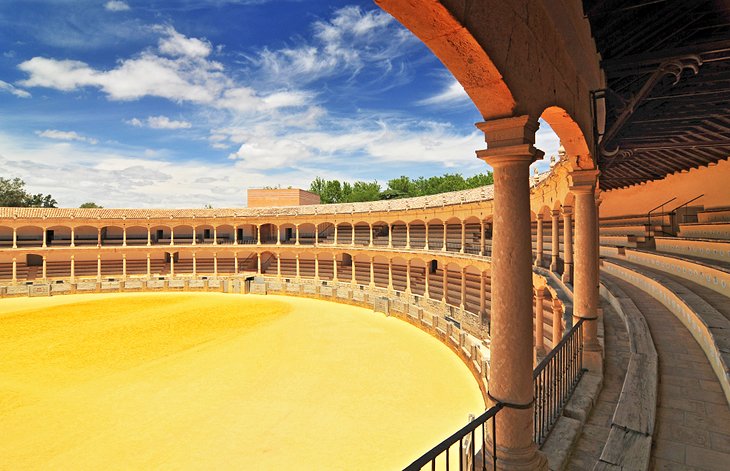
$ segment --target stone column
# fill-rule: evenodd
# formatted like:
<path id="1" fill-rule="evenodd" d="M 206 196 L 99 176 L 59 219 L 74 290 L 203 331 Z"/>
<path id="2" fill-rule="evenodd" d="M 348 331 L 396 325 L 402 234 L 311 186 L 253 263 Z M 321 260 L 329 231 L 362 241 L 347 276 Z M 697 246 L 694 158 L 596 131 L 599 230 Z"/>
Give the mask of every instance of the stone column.
<path id="1" fill-rule="evenodd" d="M 315 246 L 319 246 L 319 222 L 316 226 L 315 224 Z"/>
<path id="2" fill-rule="evenodd" d="M 319 281 L 319 269 L 318 254 L 315 254 L 315 273 L 314 277 L 315 281 Z"/>
<path id="3" fill-rule="evenodd" d="M 45 281 L 47 277 L 47 260 L 46 255 L 43 255 L 42 260 L 42 279 Z"/>
<path id="4" fill-rule="evenodd" d="M 552 252 L 550 268 L 551 271 L 556 272 L 558 269 L 558 264 L 560 249 L 559 224 L 560 210 L 551 210 L 551 238 Z"/>
<path id="5" fill-rule="evenodd" d="M 374 260 L 372 256 L 370 259 L 370 281 L 369 285 L 371 288 L 375 286 L 374 279 Z"/>
<path id="6" fill-rule="evenodd" d="M 462 310 L 465 308 L 466 302 L 466 268 L 462 268 L 461 276 L 461 280 L 460 307 Z"/>
<path id="7" fill-rule="evenodd" d="M 151 275 L 151 262 L 150 255 L 148 252 L 146 255 L 146 261 L 147 277 L 149 278 Z"/>
<path id="8" fill-rule="evenodd" d="M 75 229 L 73 226 L 71 229 L 71 238 L 70 247 L 75 247 Z"/>
<path id="9" fill-rule="evenodd" d="M 424 250 L 430 250 L 429 245 L 429 225 L 427 221 L 425 224 L 425 245 Z"/>
<path id="10" fill-rule="evenodd" d="M 277 225 L 277 238 L 276 245 L 279 246 L 281 245 L 281 240 L 280 225 Z"/>
<path id="11" fill-rule="evenodd" d="M 332 278 L 333 283 L 334 283 L 338 282 L 337 269 L 337 256 L 335 255 L 333 255 L 333 280 Z"/>
<path id="12" fill-rule="evenodd" d="M 125 247 L 127 246 L 127 234 L 126 227 L 124 227 L 123 230 L 123 242 L 122 246 Z"/>
<path id="13" fill-rule="evenodd" d="M 406 249 L 410 249 L 411 248 L 410 243 L 410 224 L 408 223 L 406 223 Z"/>
<path id="14" fill-rule="evenodd" d="M 15 257 L 13 257 L 12 262 L 12 281 L 14 284 L 17 283 L 17 258 Z"/>
<path id="15" fill-rule="evenodd" d="M 388 226 L 388 248 L 393 248 L 392 241 L 392 229 L 393 225 L 389 223 Z"/>
<path id="16" fill-rule="evenodd" d="M 256 225 L 257 233 L 257 245 L 261 245 L 261 228 L 259 224 Z"/>
<path id="17" fill-rule="evenodd" d="M 552 321 L 552 338 L 553 348 L 559 343 L 563 336 L 563 322 L 562 317 L 563 311 L 562 304 L 556 299 L 554 299 L 552 307 L 553 314 Z"/>
<path id="18" fill-rule="evenodd" d="M 489 390 L 490 401 L 499 401 L 508 405 L 496 416 L 498 469 L 521 470 L 547 470 L 547 460 L 533 441 L 533 366 L 532 263 L 530 213 L 530 186 L 529 167 L 531 163 L 542 157 L 543 153 L 533 147 L 538 122 L 527 115 L 484 122 L 477 125 L 486 135 L 489 149 L 477 151 L 477 156 L 493 167 L 494 181 L 491 304 L 491 366 Z"/>
<path id="19" fill-rule="evenodd" d="M 17 228 L 14 227 L 13 230 L 13 244 L 12 248 L 15 249 L 17 248 Z"/>
<path id="20" fill-rule="evenodd" d="M 584 364 L 588 369 L 599 370 L 602 366 L 601 350 L 597 337 L 597 322 L 599 302 L 599 292 L 598 288 L 599 280 L 598 249 L 597 245 L 598 237 L 598 223 L 595 196 L 595 189 L 597 181 L 598 171 L 594 170 L 583 170 L 570 173 L 571 184 L 570 189 L 575 196 L 575 233 L 574 306 L 573 310 L 574 322 L 584 317 L 583 332 Z"/>
<path id="21" fill-rule="evenodd" d="M 300 259 L 299 254 L 296 254 L 296 279 L 299 280 L 300 278 Z"/>
<path id="22" fill-rule="evenodd" d="M 174 277 L 175 273 L 174 272 L 174 253 L 170 253 L 170 276 L 173 277 Z"/>
<path id="23" fill-rule="evenodd" d="M 102 267 L 101 254 L 98 254 L 97 257 L 97 281 L 101 281 L 101 269 Z"/>
<path id="24" fill-rule="evenodd" d="M 334 228 L 334 245 L 337 245 L 338 243 L 338 225 L 339 224 L 335 223 Z"/>
<path id="25" fill-rule="evenodd" d="M 543 256 L 544 248 L 544 214 L 537 214 L 536 217 L 537 232 L 536 237 L 536 257 L 534 263 L 535 267 L 542 267 Z"/>
<path id="26" fill-rule="evenodd" d="M 447 267 L 444 265 L 442 269 L 442 302 L 447 304 L 448 300 L 448 274 Z"/>
<path id="27" fill-rule="evenodd" d="M 459 253 L 464 253 L 465 251 L 465 236 L 466 238 L 465 231 L 465 223 L 463 220 L 461 223 L 461 233 L 460 248 Z"/>
<path id="28" fill-rule="evenodd" d="M 192 245 L 197 245 L 197 239 L 196 228 L 194 225 L 192 228 Z M 237 244 L 237 241 L 236 242 Z"/>
<path id="29" fill-rule="evenodd" d="M 147 246 L 151 246 L 151 229 L 148 225 L 147 232 Z"/>
<path id="30" fill-rule="evenodd" d="M 257 253 L 257 274 L 261 276 L 262 270 L 261 257 L 261 253 Z"/>
<path id="31" fill-rule="evenodd" d="M 392 259 L 388 259 L 388 290 L 392 291 L 393 289 L 392 265 Z"/>
<path id="32" fill-rule="evenodd" d="M 535 290 L 535 366 L 546 354 L 544 343 L 544 309 L 543 305 L 544 295 L 544 287 L 536 287 Z"/>
<path id="33" fill-rule="evenodd" d="M 352 223 L 351 228 L 352 228 L 351 232 L 352 238 L 351 244 L 354 248 L 355 244 L 355 225 L 356 224 Z"/>
<path id="34" fill-rule="evenodd" d="M 125 279 L 126 281 L 127 273 L 127 263 L 126 254 L 123 254 L 122 263 L 123 261 L 123 279 Z"/>
<path id="35" fill-rule="evenodd" d="M 42 229 L 42 248 L 46 248 L 47 246 L 47 229 L 48 228 L 44 227 Z"/>
<path id="36" fill-rule="evenodd" d="M 572 237 L 572 208 L 564 206 L 562 212 L 563 220 L 564 254 L 564 265 L 562 277 L 562 281 L 565 283 L 572 283 L 573 250 Z"/>
<path id="37" fill-rule="evenodd" d="M 70 265 L 70 279 L 71 283 L 75 283 L 75 256 L 71 254 Z"/>
<path id="38" fill-rule="evenodd" d="M 101 228 L 97 228 L 97 247 L 101 247 L 102 243 L 102 230 Z"/>
<path id="39" fill-rule="evenodd" d="M 369 247 L 373 247 L 373 228 L 372 224 L 369 224 Z"/>
<path id="40" fill-rule="evenodd" d="M 354 286 L 357 282 L 356 277 L 356 264 L 355 259 L 353 256 L 351 259 L 351 282 Z"/>
<path id="41" fill-rule="evenodd" d="M 239 272 L 238 263 L 238 256 L 237 252 L 234 252 L 234 273 L 238 274 L 237 273 Z"/>
<path id="42" fill-rule="evenodd" d="M 213 245 L 218 245 L 217 231 L 217 227 L 215 227 L 213 228 L 214 234 L 214 240 Z"/>
<path id="43" fill-rule="evenodd" d="M 234 232 L 234 245 L 238 245 L 238 226 L 236 225 L 233 226 Z M 195 231 L 193 228 L 193 241 L 195 238 Z"/>
<path id="44" fill-rule="evenodd" d="M 485 240 L 484 231 L 485 233 L 485 228 L 484 219 L 480 220 L 480 253 L 479 251 L 480 256 L 484 256 Z"/>
<path id="45" fill-rule="evenodd" d="M 170 244 L 171 246 L 174 245 L 174 229 L 172 226 L 170 229 Z"/>
<path id="46" fill-rule="evenodd" d="M 410 260 L 406 260 L 406 293 L 409 294 L 411 293 L 411 267 Z"/>
<path id="47" fill-rule="evenodd" d="M 486 281 L 485 277 L 484 272 L 480 272 L 480 319 L 482 325 L 487 325 L 488 321 L 486 313 Z"/>
<path id="48" fill-rule="evenodd" d="M 214 276 L 217 277 L 218 273 L 218 266 L 217 253 L 214 253 Z"/>
<path id="49" fill-rule="evenodd" d="M 443 226 L 443 244 L 442 251 L 444 251 L 444 253 L 447 249 L 447 233 L 448 227 L 446 222 L 444 222 Z"/>
<path id="50" fill-rule="evenodd" d="M 424 274 L 425 274 L 424 281 L 425 286 L 424 287 L 424 297 L 426 298 L 430 298 L 429 285 L 429 274 L 430 276 L 429 268 L 428 264 L 426 264 Z"/>
<path id="51" fill-rule="evenodd" d="M 196 276 L 197 274 L 197 259 L 196 254 L 194 251 L 192 254 L 192 272 L 193 276 Z"/>
<path id="52" fill-rule="evenodd" d="M 281 263 L 280 254 L 277 254 L 277 278 L 280 278 L 281 276 Z"/>

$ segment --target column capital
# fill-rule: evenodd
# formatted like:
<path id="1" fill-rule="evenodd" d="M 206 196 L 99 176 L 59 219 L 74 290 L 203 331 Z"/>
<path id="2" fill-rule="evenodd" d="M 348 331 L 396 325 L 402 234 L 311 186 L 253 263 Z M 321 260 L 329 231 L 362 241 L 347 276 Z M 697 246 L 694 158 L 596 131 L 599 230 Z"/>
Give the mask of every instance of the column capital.
<path id="1" fill-rule="evenodd" d="M 569 174 L 569 188 L 572 192 L 579 193 L 589 192 L 594 193 L 597 183 L 597 179 L 599 174 L 599 170 L 580 170 L 578 171 L 574 171 Z"/>
<path id="2" fill-rule="evenodd" d="M 534 148 L 535 133 L 539 127 L 539 122 L 527 115 L 520 116 L 493 120 L 477 123 L 476 127 L 485 133 L 485 139 L 488 144 L 488 149 L 476 151 L 477 156 L 493 167 L 505 163 L 518 162 L 522 161 L 531 163 L 544 157 L 544 152 Z"/>
<path id="3" fill-rule="evenodd" d="M 543 221 L 544 219 L 544 214 L 542 213 L 537 213 L 536 215 L 536 219 L 540 221 Z"/>
<path id="4" fill-rule="evenodd" d="M 571 216 L 573 213 L 573 208 L 570 206 L 563 206 L 562 209 L 562 213 L 564 217 Z"/>
<path id="5" fill-rule="evenodd" d="M 536 299 L 543 299 L 545 294 L 546 288 L 547 287 L 541 286 L 534 286 L 534 291 Z"/>
<path id="6" fill-rule="evenodd" d="M 553 209 L 555 210 L 551 210 L 550 215 L 551 213 L 552 218 L 556 218 L 560 216 L 561 212 L 561 210 L 559 209 Z"/>

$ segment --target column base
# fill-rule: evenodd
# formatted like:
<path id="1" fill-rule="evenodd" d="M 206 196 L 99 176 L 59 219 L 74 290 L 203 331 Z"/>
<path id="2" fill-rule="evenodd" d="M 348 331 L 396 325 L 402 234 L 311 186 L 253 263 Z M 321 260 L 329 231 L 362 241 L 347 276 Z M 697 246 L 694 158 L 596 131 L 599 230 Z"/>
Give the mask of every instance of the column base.
<path id="1" fill-rule="evenodd" d="M 562 282 L 565 283 L 572 284 L 572 270 L 566 266 L 562 275 Z"/>
<path id="2" fill-rule="evenodd" d="M 543 346 L 541 347 L 535 347 L 534 350 L 534 365 L 536 366 L 546 357 L 548 353 L 547 349 Z"/>
<path id="3" fill-rule="evenodd" d="M 542 256 L 543 255 L 539 254 L 538 255 L 534 261 L 534 263 L 533 263 L 535 267 L 542 267 Z"/>
<path id="4" fill-rule="evenodd" d="M 549 270 L 555 272 L 558 270 L 558 265 L 557 261 L 552 261 L 549 267 Z"/>
<path id="5" fill-rule="evenodd" d="M 546 455 L 538 449 L 533 443 L 530 447 L 523 449 L 516 450 L 512 449 L 503 449 L 497 445 L 497 458 L 496 471 L 548 471 L 548 463 Z M 487 450 L 487 458 L 486 469 L 493 470 L 492 451 L 488 445 Z M 491 440 L 488 436 L 486 440 Z M 499 440 L 499 435 L 496 439 Z"/>
<path id="6" fill-rule="evenodd" d="M 599 349 L 596 350 L 593 349 L 589 350 L 583 350 L 583 367 L 587 369 L 592 372 L 602 375 L 603 373 L 603 352 Z"/>

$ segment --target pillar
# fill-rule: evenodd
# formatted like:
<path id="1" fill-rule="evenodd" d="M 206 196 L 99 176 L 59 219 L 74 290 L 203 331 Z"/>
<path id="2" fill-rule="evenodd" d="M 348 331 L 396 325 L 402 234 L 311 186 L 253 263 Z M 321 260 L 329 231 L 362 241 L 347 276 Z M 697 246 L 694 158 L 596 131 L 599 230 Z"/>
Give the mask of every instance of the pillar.
<path id="1" fill-rule="evenodd" d="M 480 220 L 480 249 L 479 254 L 480 256 L 484 256 L 485 241 L 485 237 L 484 235 L 485 231 L 485 227 L 484 220 Z"/>
<path id="2" fill-rule="evenodd" d="M 447 303 L 448 299 L 448 272 L 447 267 L 448 266 L 444 265 L 442 271 L 442 301 L 443 303 Z"/>
<path id="3" fill-rule="evenodd" d="M 331 280 L 335 283 L 338 282 L 337 271 L 337 256 L 335 255 L 333 255 L 333 280 Z"/>
<path id="4" fill-rule="evenodd" d="M 101 228 L 97 228 L 97 247 L 101 247 L 102 241 L 102 230 Z"/>
<path id="5" fill-rule="evenodd" d="M 122 246 L 125 247 L 127 246 L 127 236 L 126 227 L 123 227 L 123 242 Z"/>
<path id="6" fill-rule="evenodd" d="M 406 294 L 411 294 L 411 267 L 410 260 L 406 260 Z"/>
<path id="7" fill-rule="evenodd" d="M 406 249 L 410 249 L 411 248 L 410 243 L 410 224 L 408 223 L 406 223 Z"/>
<path id="8" fill-rule="evenodd" d="M 424 276 L 425 274 L 424 281 L 424 297 L 429 298 L 430 298 L 429 283 L 430 274 L 429 269 L 429 263 L 426 263 L 425 265 Z"/>
<path id="9" fill-rule="evenodd" d="M 234 252 L 234 272 L 236 275 L 239 271 L 238 256 L 237 252 Z"/>
<path id="10" fill-rule="evenodd" d="M 97 281 L 100 281 L 101 279 L 101 268 L 102 264 L 101 260 L 101 256 L 99 253 L 97 256 Z"/>
<path id="11" fill-rule="evenodd" d="M 151 275 L 151 264 L 150 255 L 148 252 L 146 255 L 146 261 L 147 277 L 149 278 Z"/>
<path id="12" fill-rule="evenodd" d="M 217 277 L 218 271 L 217 254 L 218 253 L 214 253 L 214 276 Z"/>
<path id="13" fill-rule="evenodd" d="M 213 245 L 217 245 L 218 244 L 217 231 L 217 227 L 215 227 L 213 228 L 214 234 L 214 240 Z"/>
<path id="14" fill-rule="evenodd" d="M 463 254 L 465 251 L 465 222 L 461 221 L 461 235 L 460 246 L 460 250 L 459 252 Z"/>
<path id="15" fill-rule="evenodd" d="M 319 246 L 319 222 L 315 227 L 315 246 Z"/>
<path id="16" fill-rule="evenodd" d="M 300 259 L 299 254 L 296 254 L 296 277 L 298 281 L 300 278 Z"/>
<path id="17" fill-rule="evenodd" d="M 174 263 L 175 265 L 174 257 L 174 253 L 170 253 L 170 276 L 173 277 L 175 276 L 174 269 Z"/>
<path id="18" fill-rule="evenodd" d="M 70 247 L 75 247 L 75 229 L 73 226 L 71 229 L 71 238 Z"/>
<path id="19" fill-rule="evenodd" d="M 388 258 L 388 290 L 392 291 L 393 290 L 393 286 L 392 267 L 392 260 Z"/>
<path id="20" fill-rule="evenodd" d="M 496 417 L 498 469 L 521 470 L 547 470 L 547 460 L 533 441 L 533 366 L 532 263 L 530 212 L 530 184 L 529 167 L 531 163 L 542 157 L 543 153 L 533 147 L 538 122 L 527 115 L 483 122 L 477 125 L 485 134 L 489 149 L 478 151 L 477 155 L 493 168 L 494 179 L 491 304 L 491 368 L 488 394 L 492 402 L 498 401 L 507 405 Z"/>
<path id="21" fill-rule="evenodd" d="M 17 258 L 15 257 L 13 257 L 12 262 L 12 281 L 13 283 L 17 283 Z"/>
<path id="22" fill-rule="evenodd" d="M 261 276 L 262 270 L 261 253 L 257 253 L 257 274 Z"/>
<path id="23" fill-rule="evenodd" d="M 374 258 L 371 257 L 370 260 L 370 281 L 369 285 L 371 288 L 375 286 L 374 279 Z"/>
<path id="24" fill-rule="evenodd" d="M 233 226 L 234 232 L 234 245 L 238 245 L 238 226 L 236 225 Z M 195 233 L 193 231 L 193 237 L 195 237 Z"/>
<path id="25" fill-rule="evenodd" d="M 151 229 L 148 225 L 147 232 L 147 246 L 150 246 L 151 244 Z"/>
<path id="26" fill-rule="evenodd" d="M 47 229 L 48 228 L 44 227 L 41 229 L 43 230 L 42 237 L 42 247 L 45 248 L 47 247 Z"/>
<path id="27" fill-rule="evenodd" d="M 174 227 L 171 227 L 170 230 L 170 245 L 173 246 L 174 244 Z"/>
<path id="28" fill-rule="evenodd" d="M 46 255 L 43 255 L 42 260 L 42 279 L 45 280 L 46 280 L 47 276 L 47 260 Z"/>
<path id="29" fill-rule="evenodd" d="M 466 302 L 466 268 L 462 268 L 461 275 L 461 279 L 460 302 L 460 306 L 462 310 L 465 308 Z"/>
<path id="30" fill-rule="evenodd" d="M 295 245 L 300 245 L 299 238 L 299 224 L 296 224 L 295 227 L 295 233 L 296 231 L 295 238 Z"/>
<path id="31" fill-rule="evenodd" d="M 281 245 L 281 240 L 280 225 L 277 225 L 277 238 L 276 245 L 279 246 Z"/>
<path id="32" fill-rule="evenodd" d="M 126 279 L 127 273 L 127 265 L 126 254 L 123 254 L 122 263 L 123 261 L 122 268 L 123 269 L 122 272 L 123 278 Z"/>
<path id="33" fill-rule="evenodd" d="M 484 326 L 488 324 L 486 309 L 486 280 L 484 272 L 480 272 L 480 312 L 479 310 L 480 315 L 481 325 Z"/>
<path id="34" fill-rule="evenodd" d="M 448 227 L 446 222 L 444 222 L 443 226 L 443 242 L 442 251 L 444 251 L 444 253 L 447 249 L 447 233 Z"/>
<path id="35" fill-rule="evenodd" d="M 315 281 L 319 281 L 319 269 L 318 254 L 315 254 L 315 272 L 314 277 Z"/>
<path id="36" fill-rule="evenodd" d="M 556 272 L 558 269 L 558 264 L 560 249 L 559 226 L 559 222 L 560 210 L 552 210 L 551 213 L 551 239 L 552 251 L 550 269 L 551 271 Z"/>
<path id="37" fill-rule="evenodd" d="M 595 193 L 598 171 L 594 170 L 574 171 L 570 175 L 571 184 L 570 189 L 575 196 L 574 301 L 573 315 L 575 323 L 581 318 L 585 318 L 583 327 L 584 365 L 589 369 L 600 370 L 602 364 L 601 351 L 597 336 L 597 322 L 599 302 L 599 294 L 598 287 L 599 281 L 598 250 L 598 223 Z"/>
<path id="38" fill-rule="evenodd" d="M 196 227 L 194 226 L 192 226 L 192 245 L 196 245 L 197 244 L 197 240 Z"/>
<path id="39" fill-rule="evenodd" d="M 388 226 L 388 248 L 393 248 L 392 241 L 392 229 L 393 225 L 389 223 Z"/>
<path id="40" fill-rule="evenodd" d="M 193 252 L 192 257 L 192 268 L 193 276 L 196 276 L 197 274 L 197 259 L 196 254 L 197 253 Z"/>
<path id="41" fill-rule="evenodd" d="M 563 322 L 562 318 L 563 310 L 562 304 L 559 303 L 557 299 L 553 301 L 552 311 L 553 309 L 552 328 L 552 336 L 553 348 L 559 343 L 562 338 L 563 334 Z"/>
<path id="42" fill-rule="evenodd" d="M 277 259 L 277 278 L 280 278 L 281 276 L 281 265 L 280 254 L 278 254 L 276 255 Z"/>
<path id="43" fill-rule="evenodd" d="M 70 279 L 71 283 L 75 283 L 75 256 L 71 254 L 70 265 Z"/>
<path id="44" fill-rule="evenodd" d="M 257 224 L 256 226 L 257 230 L 257 245 L 261 245 L 261 230 L 260 225 Z"/>
<path id="45" fill-rule="evenodd" d="M 336 222 L 334 225 L 334 245 L 337 245 L 338 243 L 338 225 Z"/>
<path id="46" fill-rule="evenodd" d="M 357 282 L 356 277 L 356 264 L 355 259 L 353 256 L 351 259 L 351 282 L 354 286 Z"/>
<path id="47" fill-rule="evenodd" d="M 369 247 L 373 247 L 373 228 L 372 224 L 369 224 Z"/>
<path id="48" fill-rule="evenodd" d="M 13 230 L 13 244 L 12 248 L 16 249 L 17 247 L 17 228 L 14 227 Z"/>
<path id="49" fill-rule="evenodd" d="M 562 212 L 563 220 L 564 254 L 564 265 L 562 277 L 562 281 L 565 283 L 572 283 L 573 252 L 572 233 L 572 208 L 564 206 Z"/>
<path id="50" fill-rule="evenodd" d="M 429 245 L 429 226 L 428 222 L 425 222 L 425 245 L 424 250 L 430 250 Z"/>
<path id="51" fill-rule="evenodd" d="M 351 232 L 352 238 L 351 244 L 354 248 L 355 244 L 355 225 L 356 224 L 352 223 L 352 228 Z"/>
<path id="52" fill-rule="evenodd" d="M 542 267 L 543 256 L 544 250 L 544 215 L 541 213 L 536 215 L 537 234 L 536 235 L 536 257 L 534 263 L 535 267 Z"/>
<path id="53" fill-rule="evenodd" d="M 537 364 L 546 354 L 544 343 L 544 308 L 543 304 L 544 296 L 544 287 L 536 287 L 535 290 L 535 364 Z"/>

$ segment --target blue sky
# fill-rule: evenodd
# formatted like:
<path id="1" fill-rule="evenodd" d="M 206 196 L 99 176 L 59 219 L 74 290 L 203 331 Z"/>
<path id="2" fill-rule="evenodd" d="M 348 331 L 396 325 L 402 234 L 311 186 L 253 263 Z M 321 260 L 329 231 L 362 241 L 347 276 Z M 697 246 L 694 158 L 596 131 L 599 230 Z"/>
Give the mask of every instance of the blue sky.
<path id="1" fill-rule="evenodd" d="M 473 152 L 485 146 L 483 137 L 474 126 L 481 116 L 452 76 L 424 45 L 371 1 L 199 0 L 3 0 L 0 11 L 0 176 L 23 178 L 32 192 L 52 193 L 61 206 L 73 207 L 90 200 L 108 207 L 243 207 L 246 188 L 277 185 L 307 188 L 313 177 L 386 181 L 404 174 L 413 177 L 459 172 L 468 176 L 487 169 Z M 557 139 L 544 123 L 536 143 L 548 156 L 557 152 Z"/>

